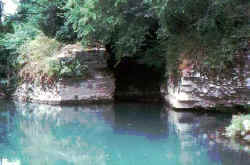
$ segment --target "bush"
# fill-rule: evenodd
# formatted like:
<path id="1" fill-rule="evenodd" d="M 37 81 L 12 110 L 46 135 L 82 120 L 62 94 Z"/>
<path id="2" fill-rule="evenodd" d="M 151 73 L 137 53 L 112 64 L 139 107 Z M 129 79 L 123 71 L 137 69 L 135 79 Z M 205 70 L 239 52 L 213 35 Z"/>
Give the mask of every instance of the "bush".
<path id="1" fill-rule="evenodd" d="M 51 60 L 49 63 L 50 68 L 51 68 L 48 74 L 49 76 L 56 75 L 57 77 L 64 78 L 78 77 L 82 77 L 86 75 L 88 70 L 88 69 L 87 65 L 85 65 L 81 64 L 80 59 L 76 57 L 68 57 L 66 58 L 62 58 Z"/>
<path id="2" fill-rule="evenodd" d="M 17 59 L 18 63 L 18 64 L 21 70 L 20 72 L 20 76 L 24 78 L 31 77 L 34 79 L 39 76 L 46 74 L 48 75 L 50 72 L 50 76 L 54 76 L 55 75 L 51 73 L 50 61 L 54 60 L 56 54 L 59 50 L 62 45 L 57 41 L 55 39 L 51 39 L 43 35 L 38 35 L 35 39 L 25 43 L 18 49 L 19 55 Z"/>
<path id="3" fill-rule="evenodd" d="M 239 115 L 237 116 L 233 116 L 233 118 L 231 122 L 230 127 L 229 125 L 226 129 L 226 131 L 225 135 L 229 137 L 245 136 L 244 135 L 248 132 L 245 132 L 243 124 L 244 121 L 249 120 L 250 122 L 250 115 Z M 248 133 L 250 133 L 249 131 Z"/>
<path id="4" fill-rule="evenodd" d="M 56 36 L 55 36 L 58 41 L 67 43 L 71 43 L 77 40 L 77 34 L 75 33 L 71 24 L 67 24 L 62 26 L 61 26 L 59 30 L 56 32 Z"/>
<path id="5" fill-rule="evenodd" d="M 3 55 L 1 56 L 4 61 L 5 65 L 10 68 L 15 72 L 19 67 L 18 65 L 19 63 L 18 59 L 20 47 L 27 42 L 28 42 L 34 39 L 37 35 L 41 33 L 41 32 L 30 24 L 13 24 L 14 32 L 15 33 L 7 33 L 2 36 L 4 37 L 0 39 L 0 48 L 2 45 L 2 51 L 5 53 L 0 53 Z"/>
<path id="6" fill-rule="evenodd" d="M 65 24 L 66 20 L 64 14 L 66 11 L 64 7 L 67 0 L 22 0 L 19 6 L 19 9 L 16 15 L 17 20 L 20 22 L 28 22 L 41 31 L 47 36 L 52 38 L 56 37 L 59 41 L 64 42 L 71 42 L 77 38 L 76 34 L 73 30 L 71 24 Z"/>
<path id="7" fill-rule="evenodd" d="M 55 39 L 51 39 L 43 35 L 39 35 L 33 40 L 25 44 L 19 49 L 20 55 L 18 56 L 19 66 L 21 66 L 20 76 L 22 79 L 31 81 L 38 80 L 45 84 L 49 79 L 53 79 L 55 81 L 61 78 L 72 77 L 83 77 L 86 73 L 88 69 L 86 65 L 81 64 L 79 57 L 56 57 L 63 45 L 56 40 Z"/>
<path id="8" fill-rule="evenodd" d="M 19 55 L 19 48 L 25 43 L 35 38 L 36 35 L 40 33 L 40 31 L 30 24 L 26 23 L 22 23 L 16 24 L 16 22 L 11 18 L 13 17 L 6 17 L 1 27 L 0 36 L 0 81 L 3 82 L 2 79 L 3 80 L 9 83 L 0 83 L 0 89 L 1 87 L 3 92 L 4 91 L 6 95 L 10 95 L 15 89 L 17 85 L 18 81 L 18 76 L 17 74 L 20 68 L 18 59 Z"/>
<path id="9" fill-rule="evenodd" d="M 53 57 L 60 48 L 62 46 L 59 42 L 54 39 L 51 39 L 43 35 L 38 35 L 34 40 L 30 40 L 32 41 L 26 43 L 19 48 L 19 52 L 20 54 L 19 58 L 21 58 L 23 59 L 23 63 L 31 62 L 38 62 L 44 59 L 44 58 Z"/>

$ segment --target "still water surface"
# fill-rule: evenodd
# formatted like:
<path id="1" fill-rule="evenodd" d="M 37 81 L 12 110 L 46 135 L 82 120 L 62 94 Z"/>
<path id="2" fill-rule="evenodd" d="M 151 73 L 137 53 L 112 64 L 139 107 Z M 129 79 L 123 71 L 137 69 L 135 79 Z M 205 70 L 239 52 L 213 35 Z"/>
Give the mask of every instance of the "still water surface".
<path id="1" fill-rule="evenodd" d="M 187 112 L 179 112 L 168 110 L 161 105 L 153 104 L 146 104 L 124 103 L 104 105 L 72 106 L 54 106 L 34 104 L 27 104 L 0 101 L 0 165 L 250 165 L 250 154 L 246 152 L 238 147 L 222 144 L 214 138 L 217 129 L 229 124 L 232 115 L 214 114 L 203 114 Z"/>

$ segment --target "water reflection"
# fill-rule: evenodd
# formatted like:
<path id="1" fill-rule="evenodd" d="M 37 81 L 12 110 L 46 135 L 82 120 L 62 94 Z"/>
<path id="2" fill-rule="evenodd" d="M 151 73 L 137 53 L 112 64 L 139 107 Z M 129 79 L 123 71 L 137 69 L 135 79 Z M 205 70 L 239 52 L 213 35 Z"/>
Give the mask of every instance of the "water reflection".
<path id="1" fill-rule="evenodd" d="M 3 159 L 0 159 L 0 165 L 21 165 L 20 160 L 11 160 L 11 161 L 5 158 L 1 158 Z"/>
<path id="2" fill-rule="evenodd" d="M 167 123 L 164 122 L 164 120 L 161 120 L 162 111 L 160 111 L 163 107 L 162 105 L 152 104 L 143 104 L 125 103 L 121 103 L 117 105 L 115 105 L 115 125 L 114 123 L 115 128 L 115 132 L 122 134 L 134 134 L 140 136 L 145 136 L 149 138 L 154 139 L 152 138 L 166 137 L 168 132 L 167 129 Z"/>
<path id="3" fill-rule="evenodd" d="M 80 164 L 89 165 L 113 165 L 117 164 L 122 165 L 154 164 L 161 165 L 171 164 L 180 165 L 234 165 L 232 164 L 250 165 L 249 153 L 225 145 L 219 142 L 215 135 L 217 129 L 229 123 L 231 116 L 208 114 L 203 114 L 188 112 L 178 112 L 166 109 L 160 105 L 152 104 L 119 104 L 83 106 L 55 106 L 4 102 L 0 102 L 0 165 L 42 165 L 46 164 L 55 165 L 76 165 Z"/>
<path id="4" fill-rule="evenodd" d="M 10 158 L 15 157 L 20 157 L 22 164 L 34 164 L 38 165 L 43 164 L 80 164 L 84 162 L 88 164 L 105 164 L 105 153 L 102 147 L 102 144 L 98 144 L 98 136 L 100 136 L 108 131 L 113 131 L 104 125 L 112 124 L 113 116 L 112 105 L 98 106 L 89 106 L 85 108 L 77 107 L 66 107 L 42 105 L 30 104 L 15 104 L 17 113 L 11 117 L 4 115 L 6 120 L 3 120 L 0 124 L 9 125 L 14 129 L 3 136 L 9 141 L 4 143 L 8 145 L 4 147 L 12 151 L 3 151 L 3 154 Z M 15 120 L 10 124 L 6 124 L 6 121 L 11 118 Z M 12 110 L 6 112 L 7 115 Z M 87 133 L 88 136 L 82 136 Z M 88 145 L 92 141 L 92 145 Z M 103 140 L 106 137 L 102 137 Z"/>
<path id="5" fill-rule="evenodd" d="M 220 138 L 217 134 L 219 129 L 223 128 L 229 124 L 231 120 L 231 114 L 216 114 L 206 113 L 208 114 L 193 112 L 180 112 L 171 110 L 167 108 L 168 116 L 168 120 L 171 124 L 172 128 L 177 134 L 180 144 L 180 153 L 181 161 L 183 165 L 188 164 L 203 164 L 204 159 L 199 158 L 205 155 L 205 156 L 215 163 L 226 165 L 231 165 L 242 164 L 246 165 L 250 164 L 250 154 L 248 149 L 248 152 L 244 152 L 242 147 L 238 144 L 233 144 L 230 142 Z"/>

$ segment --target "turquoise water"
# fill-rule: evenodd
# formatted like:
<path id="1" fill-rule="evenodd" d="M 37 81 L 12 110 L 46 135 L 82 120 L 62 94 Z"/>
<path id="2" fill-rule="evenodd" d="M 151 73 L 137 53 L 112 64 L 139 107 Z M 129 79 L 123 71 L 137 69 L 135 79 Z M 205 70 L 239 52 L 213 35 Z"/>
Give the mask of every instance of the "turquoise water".
<path id="1" fill-rule="evenodd" d="M 223 144 L 220 140 L 215 138 L 216 130 L 228 124 L 231 119 L 230 115 L 226 116 L 221 114 L 203 114 L 187 112 L 176 112 L 155 104 L 145 104 L 125 103 L 105 105 L 77 106 L 55 106 L 32 104 L 15 103 L 0 101 L 0 165 L 250 165 L 250 155 L 241 148 L 236 145 Z"/>

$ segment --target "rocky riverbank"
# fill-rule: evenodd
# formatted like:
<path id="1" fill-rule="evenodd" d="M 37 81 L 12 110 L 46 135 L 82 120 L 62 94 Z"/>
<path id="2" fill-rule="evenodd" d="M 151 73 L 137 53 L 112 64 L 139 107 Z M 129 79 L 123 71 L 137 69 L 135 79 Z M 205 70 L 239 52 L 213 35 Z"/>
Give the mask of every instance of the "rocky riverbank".
<path id="1" fill-rule="evenodd" d="M 30 81 L 30 74 L 26 73 L 26 77 L 20 84 L 12 96 L 14 99 L 26 101 L 53 104 L 76 103 L 85 103 L 108 102 L 115 99 L 119 100 L 140 101 L 162 101 L 161 97 L 174 108 L 179 109 L 208 109 L 222 107 L 226 110 L 235 106 L 241 106 L 250 105 L 250 54 L 244 56 L 243 65 L 237 65 L 233 70 L 236 74 L 229 80 L 226 79 L 218 81 L 210 80 L 205 76 L 196 71 L 191 65 L 181 70 L 181 78 L 178 87 L 169 79 L 164 81 L 162 72 L 151 68 L 133 59 L 125 59 L 115 68 L 108 62 L 111 58 L 105 49 L 83 49 L 82 45 L 75 44 L 73 45 L 67 45 L 62 47 L 55 56 L 55 61 L 59 63 L 60 72 L 58 71 L 61 76 L 58 80 L 45 79 L 43 76 L 37 77 L 36 72 L 33 76 L 34 80 Z M 74 75 L 70 75 L 73 69 Z M 82 68 L 84 73 L 80 72 Z M 76 58 L 78 61 L 74 61 Z M 64 66 L 62 67 L 62 61 Z M 46 83 L 43 83 L 44 79 Z"/>
<path id="2" fill-rule="evenodd" d="M 84 76 L 72 77 L 64 77 L 52 82 L 48 78 L 48 84 L 42 84 L 41 81 L 35 81 L 37 80 L 31 82 L 27 81 L 23 81 L 21 85 L 19 85 L 13 95 L 14 99 L 18 100 L 34 102 L 50 104 L 82 103 L 87 103 L 108 102 L 113 101 L 114 97 L 115 85 L 115 80 L 113 74 L 109 70 L 107 66 L 107 61 L 105 57 L 105 53 L 106 53 L 104 49 L 99 49 L 83 50 L 82 46 L 76 45 L 68 45 L 63 47 L 60 52 L 56 57 L 59 60 L 69 61 L 69 65 L 72 65 L 72 57 L 80 59 L 81 65 L 86 66 L 87 72 Z M 39 77 L 36 78 L 39 80 Z"/>
<path id="3" fill-rule="evenodd" d="M 186 109 L 195 108 L 209 109 L 214 108 L 232 108 L 236 106 L 243 106 L 250 105 L 250 54 L 243 57 L 243 66 L 237 65 L 233 70 L 232 77 L 228 79 L 222 79 L 219 77 L 213 80 L 209 80 L 205 75 L 203 75 L 192 68 L 192 64 L 181 71 L 181 77 L 180 82 L 177 86 L 169 79 L 166 85 L 166 93 L 164 96 L 166 101 L 174 108 L 182 108 Z"/>

